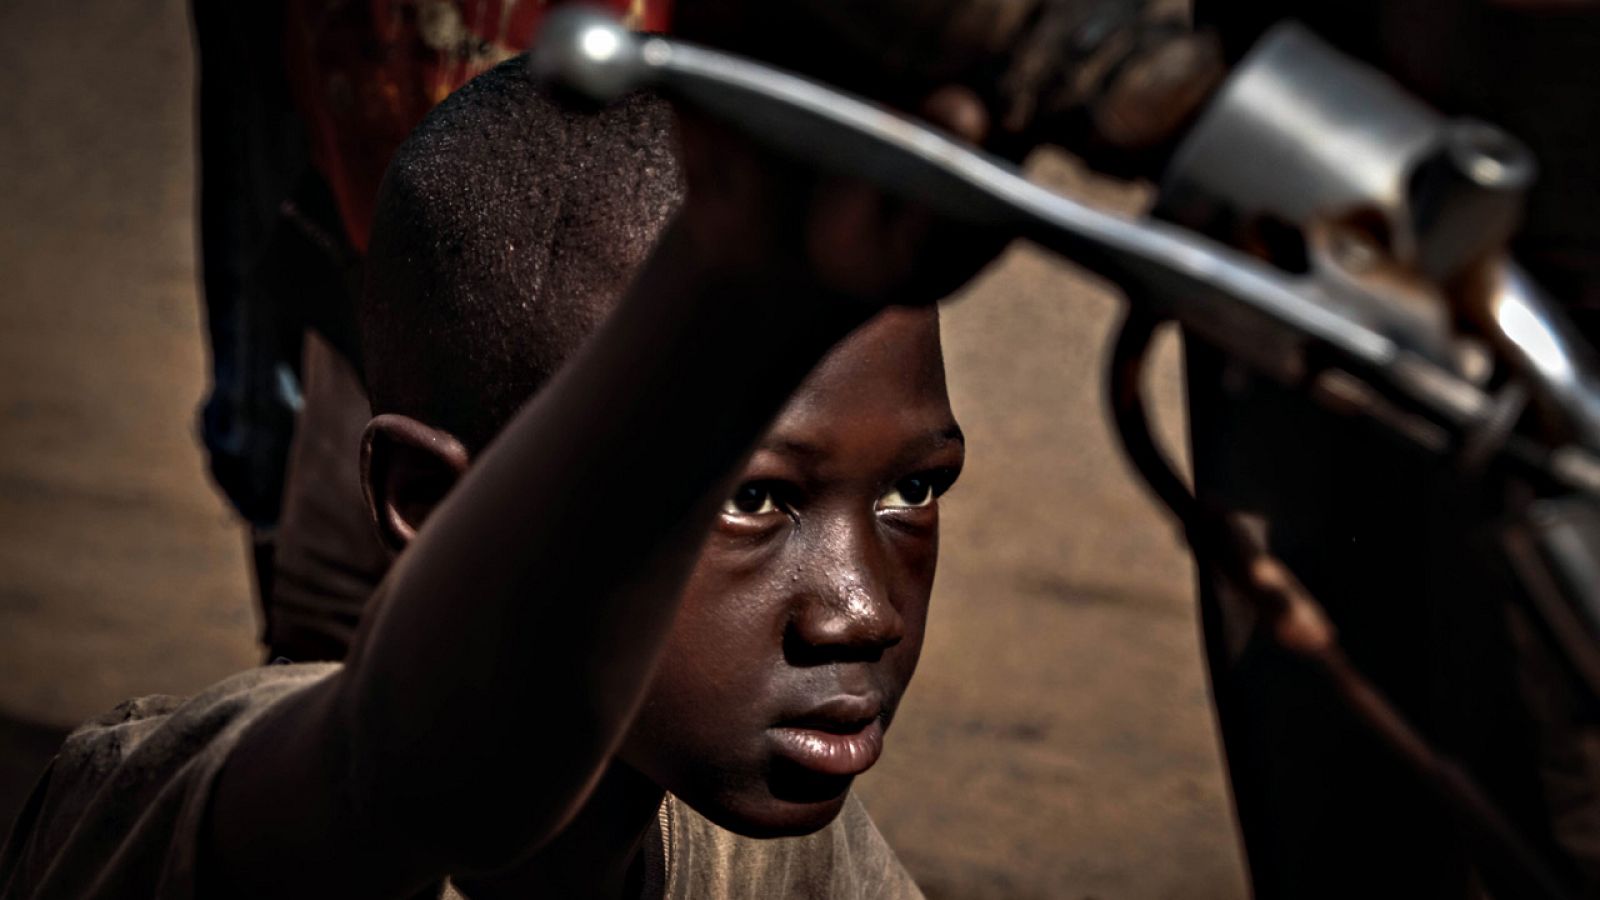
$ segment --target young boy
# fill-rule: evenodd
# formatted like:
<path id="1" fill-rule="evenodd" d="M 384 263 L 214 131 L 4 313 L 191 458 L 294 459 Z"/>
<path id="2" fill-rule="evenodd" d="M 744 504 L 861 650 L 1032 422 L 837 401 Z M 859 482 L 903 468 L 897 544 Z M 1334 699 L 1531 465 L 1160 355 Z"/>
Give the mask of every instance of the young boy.
<path id="1" fill-rule="evenodd" d="M 0 860 L 0 897 L 409 897 L 449 888 L 469 897 L 911 897 L 917 892 L 847 789 L 874 761 L 918 657 L 937 550 L 937 498 L 960 472 L 964 444 L 947 405 L 933 300 L 963 282 L 999 245 L 957 234 L 861 186 L 817 179 L 758 154 L 712 125 L 683 116 L 681 174 L 664 105 L 640 95 L 593 114 L 551 103 L 513 62 L 479 79 L 441 106 L 404 146 L 387 177 L 373 241 L 364 328 L 373 411 L 363 455 L 367 504 L 385 542 L 398 553 L 344 665 L 274 666 L 237 676 L 188 701 L 136 700 L 73 735 L 27 806 Z M 959 134 L 981 136 L 982 115 L 968 94 L 943 90 L 926 108 Z M 687 197 L 645 260 L 686 183 Z"/>

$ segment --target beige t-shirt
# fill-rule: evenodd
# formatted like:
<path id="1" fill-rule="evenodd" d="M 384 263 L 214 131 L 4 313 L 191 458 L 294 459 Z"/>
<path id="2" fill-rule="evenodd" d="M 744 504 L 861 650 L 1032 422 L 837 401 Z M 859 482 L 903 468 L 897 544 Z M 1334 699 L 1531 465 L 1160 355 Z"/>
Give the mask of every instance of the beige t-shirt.
<path id="1" fill-rule="evenodd" d="M 188 700 L 157 696 L 129 701 L 71 734 L 26 804 L 0 854 L 0 900 L 146 900 L 189 900 L 196 897 L 196 861 L 209 797 L 217 775 L 243 730 L 271 705 L 337 671 L 338 664 L 272 666 L 241 673 Z M 824 830 L 801 838 L 750 840 L 719 828 L 670 795 L 663 803 L 649 848 L 649 894 L 679 900 L 718 900 L 722 898 L 859 898 L 863 900 L 916 900 L 922 896 L 857 800 L 851 796 L 840 816 Z M 441 895 L 449 900 L 461 896 L 445 885 Z"/>

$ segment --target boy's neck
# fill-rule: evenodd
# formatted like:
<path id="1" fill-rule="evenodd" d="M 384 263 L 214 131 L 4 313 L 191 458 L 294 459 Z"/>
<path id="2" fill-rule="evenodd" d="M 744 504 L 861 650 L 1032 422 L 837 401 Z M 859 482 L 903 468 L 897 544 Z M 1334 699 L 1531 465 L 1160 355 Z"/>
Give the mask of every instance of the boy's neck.
<path id="1" fill-rule="evenodd" d="M 463 894 L 473 900 L 524 900 L 541 897 L 585 897 L 609 900 L 638 900 L 645 883 L 643 843 L 652 833 L 665 792 L 658 786 L 629 766 L 613 761 L 576 816 L 551 842 L 523 861 L 502 872 L 474 878 L 454 879 Z"/>

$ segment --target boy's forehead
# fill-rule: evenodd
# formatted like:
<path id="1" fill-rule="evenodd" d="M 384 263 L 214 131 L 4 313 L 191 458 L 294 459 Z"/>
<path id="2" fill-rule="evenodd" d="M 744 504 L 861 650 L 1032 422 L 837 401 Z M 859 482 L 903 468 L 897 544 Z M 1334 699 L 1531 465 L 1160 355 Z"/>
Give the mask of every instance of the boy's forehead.
<path id="1" fill-rule="evenodd" d="M 939 320 L 936 307 L 890 307 L 879 313 L 848 336 L 827 354 L 814 371 L 811 381 L 830 382 L 883 369 L 909 372 L 921 377 L 943 382 L 943 370 Z"/>
<path id="2" fill-rule="evenodd" d="M 889 308 L 869 321 L 836 346 L 817 366 L 795 394 L 779 423 L 854 412 L 879 411 L 901 411 L 948 417 L 949 405 L 940 343 L 938 314 L 934 308 Z"/>

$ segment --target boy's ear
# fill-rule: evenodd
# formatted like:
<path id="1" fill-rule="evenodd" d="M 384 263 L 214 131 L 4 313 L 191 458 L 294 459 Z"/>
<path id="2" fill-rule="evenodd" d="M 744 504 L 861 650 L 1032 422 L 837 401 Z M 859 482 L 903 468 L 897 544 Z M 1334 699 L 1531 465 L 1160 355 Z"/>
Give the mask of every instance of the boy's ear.
<path id="1" fill-rule="evenodd" d="M 470 456 L 463 444 L 448 432 L 433 428 L 404 415 L 382 414 L 370 420 L 363 436 L 361 458 L 363 488 L 370 516 L 384 545 L 395 554 L 409 543 L 426 518 L 456 483 L 468 466 Z"/>

